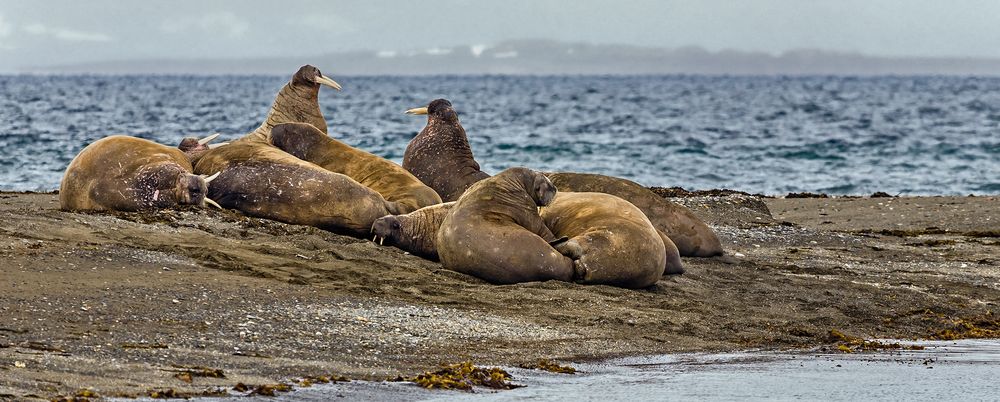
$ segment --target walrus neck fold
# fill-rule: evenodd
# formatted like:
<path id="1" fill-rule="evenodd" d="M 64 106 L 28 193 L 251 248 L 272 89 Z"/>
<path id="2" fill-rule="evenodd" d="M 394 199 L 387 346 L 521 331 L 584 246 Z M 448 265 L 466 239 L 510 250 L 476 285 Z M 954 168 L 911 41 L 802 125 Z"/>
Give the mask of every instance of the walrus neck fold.
<path id="1" fill-rule="evenodd" d="M 243 140 L 257 141 L 271 143 L 270 134 L 274 126 L 283 123 L 297 122 L 308 123 L 327 134 L 327 124 L 318 103 L 319 86 L 315 84 L 307 85 L 297 83 L 293 80 L 282 87 L 277 95 L 265 120 L 257 129 L 243 137 Z"/>
<path id="2" fill-rule="evenodd" d="M 506 206 L 517 209 L 522 209 L 531 210 L 537 208 L 536 202 L 531 196 L 532 188 L 530 184 L 526 184 L 522 177 L 513 177 L 508 175 L 497 179 L 507 182 L 501 187 L 508 188 L 523 188 L 525 191 L 497 191 L 492 193 L 489 199 L 479 200 L 488 203 L 493 203 Z"/>

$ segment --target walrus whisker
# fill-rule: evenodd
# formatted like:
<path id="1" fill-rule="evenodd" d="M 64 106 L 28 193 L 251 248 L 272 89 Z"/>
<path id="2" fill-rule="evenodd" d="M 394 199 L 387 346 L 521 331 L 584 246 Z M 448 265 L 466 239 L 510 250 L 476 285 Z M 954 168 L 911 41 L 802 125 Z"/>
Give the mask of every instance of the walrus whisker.
<path id="1" fill-rule="evenodd" d="M 219 209 L 223 209 L 219 204 L 212 200 L 208 198 L 205 198 L 204 201 L 207 204 Z"/>
<path id="2" fill-rule="evenodd" d="M 341 85 L 336 82 L 328 77 L 320 75 L 315 78 L 315 80 L 317 83 L 328 86 L 335 89 L 339 91 L 342 90 Z"/>
<path id="3" fill-rule="evenodd" d="M 208 148 L 210 149 L 214 149 L 220 147 L 231 144 L 228 142 L 222 142 L 224 143 L 208 144 Z"/>
<path id="4" fill-rule="evenodd" d="M 215 133 L 210 135 L 199 140 L 198 139 L 198 144 L 201 145 L 205 145 L 219 137 L 222 133 Z"/>
<path id="5" fill-rule="evenodd" d="M 216 172 L 216 173 L 210 176 L 201 176 L 203 177 L 206 184 L 206 185 L 217 178 L 221 173 L 221 170 L 220 172 Z"/>

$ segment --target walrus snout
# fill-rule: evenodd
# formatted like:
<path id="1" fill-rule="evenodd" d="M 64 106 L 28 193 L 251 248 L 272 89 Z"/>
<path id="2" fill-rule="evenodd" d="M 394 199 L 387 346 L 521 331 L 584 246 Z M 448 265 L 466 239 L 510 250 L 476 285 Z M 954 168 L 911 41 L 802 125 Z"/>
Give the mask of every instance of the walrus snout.
<path id="1" fill-rule="evenodd" d="M 458 115 L 454 109 L 450 101 L 446 99 L 436 99 L 428 104 L 427 106 L 414 108 L 405 111 L 405 114 L 414 115 L 427 115 L 431 118 L 435 118 L 445 120 L 456 120 Z"/>
<path id="2" fill-rule="evenodd" d="M 183 193 L 181 200 L 182 204 L 198 205 L 200 206 L 204 204 L 208 191 L 208 186 L 206 183 L 204 178 L 198 175 L 188 174 L 182 179 Z"/>
<path id="3" fill-rule="evenodd" d="M 207 205 L 222 209 L 220 205 L 208 197 L 208 186 L 211 181 L 218 177 L 220 173 L 208 176 L 188 174 L 182 180 L 183 189 L 180 203 L 183 204 L 195 205 L 203 207 Z"/>
<path id="4" fill-rule="evenodd" d="M 537 172 L 534 181 L 534 189 L 536 196 L 536 202 L 538 206 L 548 206 L 553 200 L 557 192 L 555 185 L 544 175 Z"/>
<path id="5" fill-rule="evenodd" d="M 382 245 L 387 237 L 392 243 L 401 229 L 401 224 L 398 218 L 392 215 L 388 215 L 375 220 L 370 231 L 374 236 L 372 240 L 379 242 L 379 245 Z"/>
<path id="6" fill-rule="evenodd" d="M 177 147 L 194 163 L 203 154 L 209 150 L 228 144 L 227 142 L 212 144 L 210 143 L 222 135 L 219 133 L 215 133 L 200 139 L 193 137 L 185 137 Z"/>
<path id="7" fill-rule="evenodd" d="M 342 90 L 341 85 L 330 78 L 323 75 L 318 68 L 310 65 L 303 65 L 296 73 L 293 77 L 293 84 L 318 85 L 326 85 L 339 91 Z"/>

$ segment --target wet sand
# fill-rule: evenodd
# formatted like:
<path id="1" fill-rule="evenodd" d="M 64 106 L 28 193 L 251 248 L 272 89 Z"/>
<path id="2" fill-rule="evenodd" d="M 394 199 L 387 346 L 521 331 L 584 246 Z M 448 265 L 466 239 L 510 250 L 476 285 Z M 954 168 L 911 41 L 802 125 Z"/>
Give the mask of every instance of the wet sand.
<path id="1" fill-rule="evenodd" d="M 999 337 L 1000 267 L 1000 197 L 833 198 L 775 199 L 737 194 L 672 198 L 688 206 L 716 228 L 731 256 L 713 259 L 684 258 L 687 274 L 664 278 L 650 289 L 633 290 L 555 282 L 495 286 L 389 247 L 309 228 L 244 217 L 237 212 L 184 209 L 136 214 L 87 214 L 59 212 L 56 194 L 0 194 L 0 399 L 46 399 L 87 388 L 101 396 L 140 396 L 155 391 L 194 395 L 244 384 L 272 384 L 321 374 L 378 380 L 435 369 L 438 364 L 470 360 L 483 365 L 515 365 L 545 358 L 573 361 L 680 352 L 802 348 L 833 344 L 832 330 L 863 338 Z M 207 373 L 218 369 L 225 377 L 182 376 L 179 372 Z"/>

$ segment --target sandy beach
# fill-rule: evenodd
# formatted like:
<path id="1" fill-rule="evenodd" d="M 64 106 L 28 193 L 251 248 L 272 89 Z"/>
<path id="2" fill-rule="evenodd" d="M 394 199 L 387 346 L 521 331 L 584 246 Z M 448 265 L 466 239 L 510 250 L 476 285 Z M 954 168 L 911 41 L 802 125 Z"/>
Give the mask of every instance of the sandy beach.
<path id="1" fill-rule="evenodd" d="M 717 230 L 730 255 L 711 259 L 685 258 L 686 274 L 661 279 L 653 288 L 635 290 L 557 282 L 494 286 L 393 248 L 316 229 L 245 217 L 237 212 L 190 208 L 146 213 L 81 214 L 59 211 L 56 194 L 0 193 L 0 396 L 0 400 L 41 400 L 74 395 L 125 396 L 218 394 L 240 383 L 251 385 L 292 383 L 304 377 L 329 376 L 378 380 L 415 374 L 468 359 L 480 365 L 515 365 L 543 358 L 566 362 L 678 352 L 834 347 L 843 341 L 830 331 L 864 339 L 1000 337 L 1000 197 L 770 198 L 730 192 L 679 193 L 659 190 L 695 211 Z"/>

